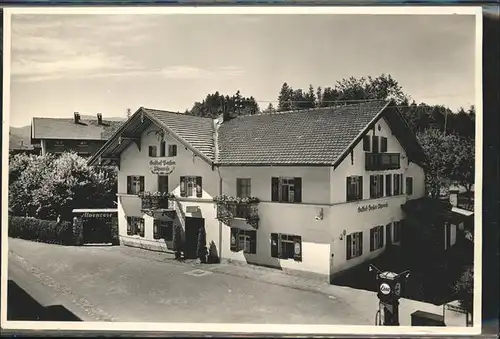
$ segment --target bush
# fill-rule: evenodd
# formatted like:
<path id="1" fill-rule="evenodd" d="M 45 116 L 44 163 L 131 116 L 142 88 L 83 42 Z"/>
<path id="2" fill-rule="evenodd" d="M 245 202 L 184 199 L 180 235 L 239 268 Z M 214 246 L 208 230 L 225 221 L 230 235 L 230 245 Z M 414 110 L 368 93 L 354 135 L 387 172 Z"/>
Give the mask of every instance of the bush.
<path id="1" fill-rule="evenodd" d="M 9 237 L 18 238 L 47 243 L 67 245 L 72 245 L 73 243 L 72 224 L 64 221 L 59 223 L 55 221 L 42 220 L 29 217 L 21 217 L 9 216 L 9 226 L 8 233 Z"/>
<path id="2" fill-rule="evenodd" d="M 177 259 L 181 259 L 182 243 L 182 229 L 180 225 L 176 224 L 174 224 L 173 235 L 173 249 L 175 253 L 175 258 Z"/>
<path id="3" fill-rule="evenodd" d="M 197 255 L 201 262 L 204 263 L 206 262 L 207 258 L 206 236 L 206 232 L 205 227 L 201 227 L 198 234 L 197 251 Z"/>
<path id="4" fill-rule="evenodd" d="M 454 286 L 454 290 L 459 300 L 461 306 L 471 314 L 473 314 L 473 305 L 474 273 L 473 269 L 469 268 L 464 271 L 459 279 Z"/>

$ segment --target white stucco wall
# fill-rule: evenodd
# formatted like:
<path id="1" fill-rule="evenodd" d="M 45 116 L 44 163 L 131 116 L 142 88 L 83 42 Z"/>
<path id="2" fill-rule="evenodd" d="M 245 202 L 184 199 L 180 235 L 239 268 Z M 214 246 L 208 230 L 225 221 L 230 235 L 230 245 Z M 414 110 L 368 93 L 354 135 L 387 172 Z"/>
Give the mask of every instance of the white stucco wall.
<path id="1" fill-rule="evenodd" d="M 382 120 L 375 125 L 375 135 L 388 137 L 388 153 L 400 153 L 402 157 L 400 170 L 365 172 L 365 155 L 362 148 L 362 141 L 353 149 L 353 163 L 349 154 L 335 170 L 331 167 L 223 167 L 212 170 L 211 166 L 171 138 L 167 136 L 167 144 L 177 144 L 176 168 L 169 176 L 169 191 L 180 197 L 180 176 L 202 176 L 203 198 L 189 197 L 179 199 L 186 213 L 186 206 L 198 206 L 200 211 L 197 215 L 185 214 L 189 216 L 204 218 L 208 244 L 213 241 L 222 258 L 278 267 L 283 269 L 311 272 L 327 276 L 356 265 L 381 253 L 383 249 L 370 252 L 370 228 L 380 225 L 384 226 L 384 248 L 387 244 L 385 227 L 388 223 L 402 220 L 404 216 L 400 206 L 407 200 L 425 196 L 424 171 L 414 163 L 408 164 L 405 152 L 390 130 L 386 122 Z M 159 142 L 155 134 L 143 133 L 140 152 L 134 143 L 121 154 L 121 166 L 118 177 L 119 213 L 119 233 L 122 238 L 142 243 L 163 243 L 152 238 L 153 218 L 143 215 L 140 209 L 140 200 L 136 195 L 126 195 L 128 175 L 145 175 L 145 191 L 154 191 L 158 189 L 157 176 L 150 173 L 149 166 L 148 146 L 155 145 L 159 148 Z M 260 220 L 257 232 L 257 254 L 230 251 L 230 226 L 222 224 L 216 219 L 216 208 L 211 199 L 218 194 L 221 181 L 223 194 L 236 196 L 236 178 L 251 178 L 251 195 L 260 199 L 258 206 Z M 405 194 L 377 199 L 369 199 L 369 174 L 385 174 L 403 173 L 403 190 Z M 272 232 L 302 236 L 302 262 L 271 257 L 270 236 Z M 302 203 L 289 203 L 271 202 L 271 177 L 302 177 Z M 351 175 L 363 175 L 363 201 L 346 202 L 346 177 Z M 346 261 L 346 242 L 347 234 L 363 231 L 363 256 Z M 126 236 L 127 225 L 126 216 L 145 217 L 145 237 Z M 358 206 L 388 203 L 388 207 L 358 213 Z M 408 175 L 413 177 L 413 193 L 409 198 L 406 194 L 405 179 Z M 243 220 L 234 220 L 231 226 L 243 229 L 253 229 Z M 315 219 L 323 209 L 323 220 Z M 340 237 L 345 229 L 346 236 Z"/>
<path id="2" fill-rule="evenodd" d="M 163 240 L 153 240 L 153 218 L 141 213 L 141 200 L 135 195 L 127 195 L 127 175 L 141 175 L 145 177 L 144 184 L 146 191 L 158 191 L 158 177 L 150 172 L 148 163 L 150 159 L 148 152 L 149 146 L 156 146 L 159 153 L 159 141 L 156 135 L 148 132 L 159 130 L 154 126 L 143 133 L 141 140 L 141 152 L 135 144 L 131 144 L 121 155 L 121 164 L 118 176 L 119 215 L 119 233 L 122 239 L 137 241 L 145 243 L 154 243 L 164 245 Z M 215 218 L 216 212 L 212 199 L 219 192 L 219 178 L 216 171 L 212 171 L 211 166 L 197 156 L 193 158 L 193 153 L 167 135 L 166 140 L 167 144 L 177 144 L 177 156 L 172 158 L 176 161 L 175 169 L 169 176 L 169 191 L 179 197 L 180 193 L 180 176 L 202 176 L 202 198 L 194 197 L 184 197 L 179 199 L 187 217 L 194 216 L 204 218 L 207 235 L 207 242 L 214 240 L 217 245 L 218 243 L 218 222 Z M 135 236 L 127 236 L 127 216 L 143 217 L 145 221 L 145 237 Z M 186 212 L 186 206 L 199 206 L 199 212 L 195 215 Z"/>
<path id="3" fill-rule="evenodd" d="M 230 259 L 278 267 L 284 269 L 307 271 L 324 275 L 329 275 L 330 238 L 329 227 L 329 185 L 329 167 L 224 167 L 219 170 L 223 181 L 223 192 L 228 195 L 236 196 L 236 178 L 251 178 L 251 195 L 260 199 L 258 206 L 260 220 L 257 232 L 257 245 L 256 254 L 245 254 L 241 252 L 230 252 L 230 227 L 224 224 L 222 229 L 223 249 L 223 257 Z M 271 177 L 302 177 L 302 203 L 291 203 L 271 202 Z M 271 233 L 279 233 L 293 235 L 298 235 L 302 237 L 302 262 L 291 259 L 280 259 L 271 257 Z M 231 226 L 245 229 L 252 229 L 245 221 L 235 220 Z M 323 220 L 314 220 L 322 208 L 323 210 Z"/>

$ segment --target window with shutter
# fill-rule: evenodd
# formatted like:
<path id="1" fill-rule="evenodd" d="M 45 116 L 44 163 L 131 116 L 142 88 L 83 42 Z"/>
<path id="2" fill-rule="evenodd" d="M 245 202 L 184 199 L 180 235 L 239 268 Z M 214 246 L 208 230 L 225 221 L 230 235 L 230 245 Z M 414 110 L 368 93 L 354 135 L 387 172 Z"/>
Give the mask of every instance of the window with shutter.
<path id="1" fill-rule="evenodd" d="M 387 152 L 387 138 L 385 137 L 381 137 L 381 152 Z"/>
<path id="2" fill-rule="evenodd" d="M 278 243 L 279 235 L 275 233 L 271 233 L 271 257 L 276 258 L 280 257 L 279 256 L 279 250 Z"/>
<path id="3" fill-rule="evenodd" d="M 346 260 L 348 260 L 352 258 L 352 236 L 350 233 L 346 238 Z"/>
<path id="4" fill-rule="evenodd" d="M 149 146 L 149 157 L 157 157 L 157 147 L 155 146 Z"/>
<path id="5" fill-rule="evenodd" d="M 386 187 L 386 196 L 392 196 L 392 174 L 387 174 L 386 176 L 385 185 L 386 183 L 385 189 Z"/>
<path id="6" fill-rule="evenodd" d="M 295 177 L 294 180 L 294 201 L 292 201 L 298 203 L 302 202 L 302 179 L 299 177 Z"/>
<path id="7" fill-rule="evenodd" d="M 196 197 L 201 198 L 202 196 L 203 191 L 202 190 L 202 178 L 203 177 L 199 176 L 197 177 L 196 178 Z"/>
<path id="8" fill-rule="evenodd" d="M 166 142 L 164 141 L 163 140 L 160 144 L 160 157 L 165 157 L 166 155 Z"/>
<path id="9" fill-rule="evenodd" d="M 368 152 L 370 152 L 370 137 L 369 135 L 365 135 L 363 138 L 363 151 Z"/>
<path id="10" fill-rule="evenodd" d="M 372 136 L 372 153 L 379 153 L 379 137 L 377 136 Z"/>
<path id="11" fill-rule="evenodd" d="M 275 202 L 279 201 L 279 178 L 275 177 L 272 177 L 271 180 L 271 201 Z"/>
<path id="12" fill-rule="evenodd" d="M 168 148 L 168 156 L 171 157 L 177 156 L 177 145 L 169 145 Z"/>
<path id="13" fill-rule="evenodd" d="M 301 237 L 299 236 L 295 236 L 294 241 L 294 260 L 299 262 L 302 261 L 302 246 Z"/>
<path id="14" fill-rule="evenodd" d="M 181 176 L 180 179 L 180 196 L 182 197 L 186 197 L 186 178 L 185 176 Z"/>
<path id="15" fill-rule="evenodd" d="M 144 192 L 145 190 L 145 178 L 144 176 L 140 176 L 139 179 L 139 192 L 137 193 Z"/>
<path id="16" fill-rule="evenodd" d="M 137 194 L 144 191 L 144 176 L 127 176 L 127 194 Z"/>
<path id="17" fill-rule="evenodd" d="M 238 228 L 231 228 L 230 250 L 233 252 L 238 252 L 239 250 L 239 232 Z"/>

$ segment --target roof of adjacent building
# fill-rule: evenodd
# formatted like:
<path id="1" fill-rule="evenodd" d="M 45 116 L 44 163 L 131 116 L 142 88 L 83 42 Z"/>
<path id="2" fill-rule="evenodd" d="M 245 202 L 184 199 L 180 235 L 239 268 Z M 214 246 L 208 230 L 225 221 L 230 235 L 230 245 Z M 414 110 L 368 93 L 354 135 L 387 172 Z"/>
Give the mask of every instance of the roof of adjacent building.
<path id="1" fill-rule="evenodd" d="M 114 119 L 116 120 L 103 119 L 102 126 L 98 124 L 97 119 L 85 116 L 81 116 L 80 121 L 75 123 L 74 118 L 46 118 L 34 117 L 32 121 L 31 139 L 60 139 L 83 140 L 106 140 L 113 135 L 113 134 L 126 119 Z"/>
<path id="2" fill-rule="evenodd" d="M 397 109 L 385 101 L 368 101 L 356 104 L 296 111 L 240 116 L 225 121 L 202 117 L 192 116 L 181 113 L 145 108 L 141 107 L 108 141 L 89 161 L 92 165 L 101 157 L 115 158 L 129 145 L 118 142 L 119 136 L 134 133 L 138 136 L 152 124 L 158 127 L 213 165 L 230 166 L 274 165 L 337 166 L 379 119 L 384 116 L 395 135 L 409 152 L 417 154 L 416 159 L 422 154 L 420 145 Z"/>

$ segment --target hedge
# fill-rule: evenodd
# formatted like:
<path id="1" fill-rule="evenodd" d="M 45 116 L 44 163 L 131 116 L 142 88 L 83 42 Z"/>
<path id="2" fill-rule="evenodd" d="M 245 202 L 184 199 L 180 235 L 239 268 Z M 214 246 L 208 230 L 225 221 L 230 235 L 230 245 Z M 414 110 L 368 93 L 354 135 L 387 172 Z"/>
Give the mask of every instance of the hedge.
<path id="1" fill-rule="evenodd" d="M 72 223 L 64 221 L 58 223 L 57 221 L 42 220 L 29 217 L 23 217 L 9 216 L 9 226 L 8 233 L 9 237 L 18 238 L 47 243 L 66 245 L 73 245 Z"/>

